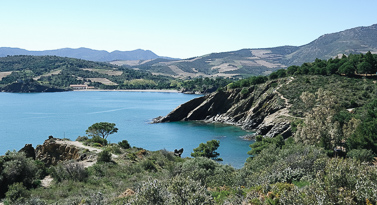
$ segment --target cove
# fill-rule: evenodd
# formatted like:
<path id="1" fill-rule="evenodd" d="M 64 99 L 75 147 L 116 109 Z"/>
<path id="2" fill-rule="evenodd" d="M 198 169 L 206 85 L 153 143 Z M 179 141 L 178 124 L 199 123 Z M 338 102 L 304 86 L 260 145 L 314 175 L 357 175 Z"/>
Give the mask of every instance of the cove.
<path id="1" fill-rule="evenodd" d="M 149 92 L 141 92 L 93 91 L 89 92 L 68 92 L 24 94 L 0 93 L 0 156 L 8 150 L 19 150 L 26 144 L 30 143 L 34 146 L 41 144 L 51 135 L 58 138 L 67 138 L 74 140 L 79 136 L 84 136 L 87 128 L 95 122 L 114 122 L 119 129 L 118 133 L 110 135 L 108 139 L 110 143 L 116 143 L 125 139 L 133 146 L 140 147 L 153 151 L 163 149 L 170 151 L 176 149 L 185 148 L 182 157 L 189 157 L 193 149 L 206 142 L 213 139 L 220 140 L 219 152 L 224 164 L 229 164 L 237 168 L 242 167 L 248 155 L 250 141 L 243 140 L 239 137 L 250 134 L 238 127 L 220 124 L 209 124 L 201 122 L 181 122 L 150 124 L 153 118 L 166 115 L 179 105 L 199 96 L 179 93 Z"/>

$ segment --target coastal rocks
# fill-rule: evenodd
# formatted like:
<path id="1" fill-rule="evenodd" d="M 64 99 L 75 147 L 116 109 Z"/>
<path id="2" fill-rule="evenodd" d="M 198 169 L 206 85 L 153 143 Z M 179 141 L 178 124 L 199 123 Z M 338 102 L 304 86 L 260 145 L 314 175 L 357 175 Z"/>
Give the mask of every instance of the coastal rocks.
<path id="1" fill-rule="evenodd" d="M 184 150 L 182 147 L 181 149 L 177 150 L 176 148 L 174 151 L 174 156 L 182 157 L 181 156 Z"/>
<path id="2" fill-rule="evenodd" d="M 36 158 L 43 162 L 47 165 L 55 165 L 59 162 L 61 161 L 72 160 L 76 160 L 80 158 L 79 150 L 77 147 L 68 145 L 66 144 L 60 144 L 55 141 L 61 140 L 59 139 L 53 138 L 47 140 L 42 144 L 44 145 L 38 145 L 35 150 L 36 156 Z"/>
<path id="3" fill-rule="evenodd" d="M 19 152 L 24 152 L 26 157 L 31 158 L 32 158 L 34 161 L 36 157 L 35 153 L 35 149 L 32 146 L 32 144 L 25 144 L 25 145 L 21 150 L 20 148 Z"/>
<path id="4" fill-rule="evenodd" d="M 133 190 L 128 188 L 129 189 L 125 189 L 127 190 L 125 191 L 118 196 L 118 198 L 123 198 L 135 195 L 136 194 Z"/>
<path id="5" fill-rule="evenodd" d="M 279 134 L 282 134 L 285 138 L 291 135 L 290 128 L 290 115 L 286 103 L 277 93 L 272 85 L 278 83 L 274 81 L 269 81 L 271 82 L 256 86 L 252 86 L 245 90 L 247 88 L 239 89 L 234 89 L 227 91 L 216 92 L 211 94 L 194 99 L 179 106 L 165 117 L 156 118 L 154 122 L 166 122 L 177 121 L 198 120 L 202 120 L 206 122 L 216 122 L 230 124 L 240 126 L 244 129 L 249 130 L 255 130 L 257 135 L 262 135 L 266 137 L 274 137 Z"/>

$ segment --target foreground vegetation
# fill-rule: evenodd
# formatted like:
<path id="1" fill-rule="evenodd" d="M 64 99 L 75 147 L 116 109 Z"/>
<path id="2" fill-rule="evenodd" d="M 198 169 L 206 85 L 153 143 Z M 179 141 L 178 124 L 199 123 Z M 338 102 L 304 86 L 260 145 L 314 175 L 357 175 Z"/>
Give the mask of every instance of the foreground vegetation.
<path id="1" fill-rule="evenodd" d="M 40 162 L 25 157 L 24 153 L 9 152 L 0 160 L 2 186 L 5 180 L 9 185 L 4 199 L 4 204 L 204 204 L 239 204 L 243 203 L 262 204 L 375 204 L 377 200 L 376 192 L 377 178 L 376 166 L 356 158 L 330 158 L 323 148 L 295 143 L 291 139 L 280 145 L 272 143 L 265 148 L 242 168 L 237 170 L 230 166 L 220 164 L 208 158 L 203 157 L 189 158 L 182 159 L 165 150 L 151 152 L 140 148 L 123 148 L 122 143 L 103 146 L 103 150 L 97 157 L 98 161 L 95 165 L 85 168 L 76 161 L 65 162 L 49 168 L 44 167 Z M 54 179 L 49 187 L 41 187 L 41 179 L 49 173 Z M 111 157 L 110 153 L 117 154 L 117 158 Z"/>
<path id="2" fill-rule="evenodd" d="M 377 148 L 377 85 L 372 74 L 377 68 L 377 56 L 368 54 L 345 56 L 339 59 L 321 60 L 284 70 L 280 70 L 267 77 L 253 77 L 232 83 L 222 89 L 221 92 L 231 89 L 243 90 L 266 82 L 284 96 L 290 104 L 289 115 L 292 121 L 291 127 L 293 135 L 285 139 L 279 135 L 274 138 L 256 137 L 256 142 L 251 145 L 250 156 L 243 168 L 237 169 L 216 162 L 222 154 L 215 151 L 219 145 L 216 141 L 200 144 L 191 155 L 195 158 L 181 158 L 166 150 L 150 151 L 130 146 L 126 139 L 116 144 L 108 144 L 105 137 L 91 136 L 76 139 L 85 144 L 98 147 L 104 151 L 97 154 L 82 149 L 88 156 L 96 156 L 97 161 L 95 165 L 85 168 L 75 161 L 69 161 L 49 168 L 39 161 L 28 158 L 22 153 L 10 152 L 0 158 L 0 190 L 5 204 L 377 204 L 377 164 L 376 160 Z M 41 187 L 41 179 L 50 174 L 54 179 L 49 187 Z M 373 58 L 368 69 L 360 70 L 362 64 L 369 59 Z M 345 67 L 349 67 L 352 61 L 353 71 L 347 74 L 343 72 Z M 337 69 L 330 69 L 332 63 L 336 64 Z"/>

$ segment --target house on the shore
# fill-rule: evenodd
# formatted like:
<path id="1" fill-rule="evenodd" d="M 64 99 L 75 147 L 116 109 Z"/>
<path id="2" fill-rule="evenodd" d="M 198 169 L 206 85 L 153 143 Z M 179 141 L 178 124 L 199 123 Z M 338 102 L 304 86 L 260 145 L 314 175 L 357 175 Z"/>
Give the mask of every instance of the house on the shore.
<path id="1" fill-rule="evenodd" d="M 82 90 L 91 89 L 95 88 L 93 86 L 89 86 L 85 84 L 76 84 L 76 85 L 74 84 L 69 86 L 71 87 L 69 88 L 72 88 L 74 90 Z"/>

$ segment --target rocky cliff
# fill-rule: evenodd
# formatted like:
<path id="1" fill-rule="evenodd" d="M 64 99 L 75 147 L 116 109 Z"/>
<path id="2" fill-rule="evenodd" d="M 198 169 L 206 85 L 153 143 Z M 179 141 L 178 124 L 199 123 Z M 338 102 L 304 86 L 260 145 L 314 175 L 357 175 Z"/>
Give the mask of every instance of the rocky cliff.
<path id="1" fill-rule="evenodd" d="M 43 162 L 47 165 L 57 165 L 58 162 L 70 160 L 76 160 L 80 159 L 80 152 L 79 154 L 80 149 L 77 147 L 68 145 L 63 143 L 61 143 L 57 142 L 62 140 L 61 139 L 51 138 L 42 143 L 44 144 L 42 145 L 38 145 L 35 150 L 36 156 L 36 158 Z"/>
<path id="2" fill-rule="evenodd" d="M 165 117 L 157 117 L 154 122 L 168 122 L 177 121 L 200 120 L 208 122 L 217 122 L 236 125 L 248 130 L 254 130 L 257 135 L 263 135 L 267 137 L 273 137 L 281 133 L 285 138 L 291 135 L 290 126 L 290 117 L 288 110 L 290 106 L 286 99 L 277 91 L 280 87 L 278 81 L 270 81 L 266 83 L 245 88 L 229 89 L 226 91 L 220 91 L 201 97 L 192 100 L 179 106 Z M 289 83 L 290 81 L 279 83 Z"/>

